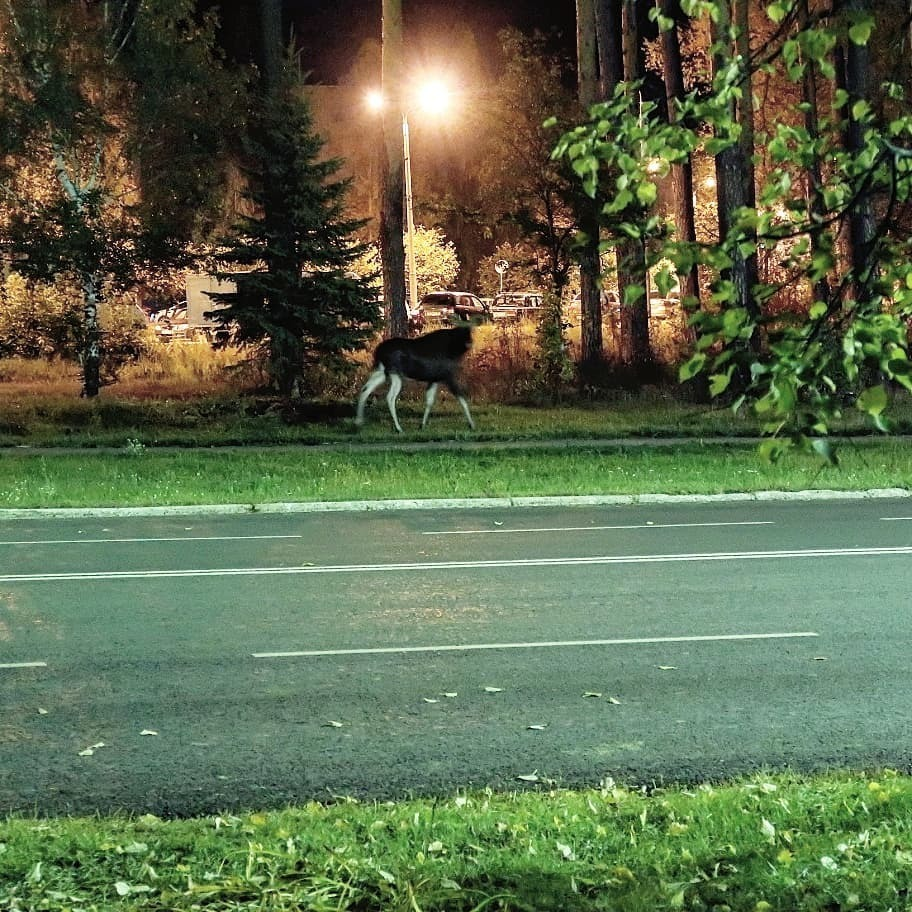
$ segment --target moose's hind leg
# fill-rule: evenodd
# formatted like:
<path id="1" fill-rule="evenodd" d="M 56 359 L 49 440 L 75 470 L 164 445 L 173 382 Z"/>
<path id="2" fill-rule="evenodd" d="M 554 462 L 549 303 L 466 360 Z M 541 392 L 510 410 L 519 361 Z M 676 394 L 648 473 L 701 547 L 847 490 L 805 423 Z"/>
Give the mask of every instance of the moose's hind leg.
<path id="1" fill-rule="evenodd" d="M 386 373 L 385 368 L 381 365 L 376 368 L 370 375 L 362 388 L 358 398 L 355 422 L 358 427 L 362 426 L 364 422 L 364 411 L 367 400 L 377 387 L 378 387 L 386 380 Z"/>
<path id="2" fill-rule="evenodd" d="M 403 384 L 402 378 L 399 374 L 393 373 L 390 376 L 390 386 L 386 398 L 389 410 L 395 427 L 398 432 L 402 434 L 402 428 L 397 417 L 396 404 L 397 399 Z"/>

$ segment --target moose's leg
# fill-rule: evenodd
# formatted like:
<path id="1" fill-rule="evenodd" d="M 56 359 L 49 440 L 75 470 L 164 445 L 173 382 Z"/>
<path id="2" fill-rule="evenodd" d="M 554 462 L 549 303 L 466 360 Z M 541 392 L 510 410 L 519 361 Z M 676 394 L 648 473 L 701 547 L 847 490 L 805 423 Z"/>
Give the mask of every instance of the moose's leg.
<path id="1" fill-rule="evenodd" d="M 429 384 L 426 393 L 426 405 L 421 425 L 422 429 L 426 426 L 430 412 L 435 402 L 439 384 L 437 382 Z"/>
<path id="2" fill-rule="evenodd" d="M 460 404 L 470 427 L 473 431 L 476 428 L 470 412 L 467 399 L 465 394 L 465 390 L 457 382 L 446 383 L 450 391 Z"/>
<path id="3" fill-rule="evenodd" d="M 364 411 L 367 400 L 374 390 L 384 382 L 386 378 L 386 373 L 385 368 L 381 365 L 375 370 L 370 375 L 362 388 L 358 398 L 355 422 L 358 427 L 362 426 L 364 422 Z"/>
<path id="4" fill-rule="evenodd" d="M 457 399 L 461 406 L 471 429 L 474 430 L 475 426 L 474 422 L 471 416 L 467 400 L 463 395 L 457 395 Z"/>
<path id="5" fill-rule="evenodd" d="M 401 390 L 403 381 L 399 374 L 393 373 L 390 376 L 390 386 L 386 398 L 390 413 L 395 427 L 398 432 L 402 433 L 402 429 L 397 416 L 396 407 L 396 401 Z"/>

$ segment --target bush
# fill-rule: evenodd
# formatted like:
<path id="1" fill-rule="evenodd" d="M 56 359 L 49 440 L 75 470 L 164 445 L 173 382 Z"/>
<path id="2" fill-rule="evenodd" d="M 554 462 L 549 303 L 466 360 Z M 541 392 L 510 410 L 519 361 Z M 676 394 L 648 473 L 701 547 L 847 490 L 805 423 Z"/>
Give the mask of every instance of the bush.
<path id="1" fill-rule="evenodd" d="M 0 357 L 19 357 L 29 359 L 57 359 L 77 364 L 83 329 L 82 296 L 75 282 L 62 278 L 53 283 L 28 280 L 13 271 L 0 283 Z M 123 365 L 140 357 L 154 343 L 144 317 L 129 295 L 123 295 L 118 300 L 100 304 L 103 350 L 102 375 L 105 382 L 113 382 Z"/>

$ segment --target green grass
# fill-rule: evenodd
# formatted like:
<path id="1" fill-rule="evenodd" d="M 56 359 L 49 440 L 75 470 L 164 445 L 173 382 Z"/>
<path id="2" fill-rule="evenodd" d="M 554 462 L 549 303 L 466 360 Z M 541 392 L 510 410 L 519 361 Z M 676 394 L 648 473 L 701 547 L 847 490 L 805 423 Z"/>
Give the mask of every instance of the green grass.
<path id="1" fill-rule="evenodd" d="M 0 395 L 0 447 L 37 446 L 119 447 L 134 439 L 148 446 L 208 446 L 258 444 L 412 441 L 479 440 L 537 440 L 545 438 L 686 437 L 755 436 L 759 427 L 745 416 L 735 416 L 728 408 L 681 402 L 656 390 L 633 395 L 620 393 L 599 402 L 544 406 L 472 402 L 477 431 L 470 432 L 457 405 L 443 394 L 425 431 L 419 429 L 423 399 L 413 389 L 400 400 L 399 414 L 406 433 L 396 436 L 382 397 L 371 400 L 365 427 L 358 433 L 353 426 L 353 400 L 345 399 L 299 404 L 289 410 L 273 400 L 246 393 L 177 397 L 136 398 L 104 392 L 96 401 L 81 400 L 74 394 Z M 896 433 L 912 433 L 912 401 L 900 398 L 890 413 Z M 833 433 L 863 434 L 871 432 L 858 410 L 847 409 L 845 417 L 833 427 Z"/>
<path id="2" fill-rule="evenodd" d="M 234 816 L 167 821 L 150 816 L 51 820 L 16 818 L 0 822 L 0 908 L 15 910 L 306 910 L 431 912 L 435 910 L 642 910 L 707 909 L 751 912 L 783 910 L 896 910 L 909 908 L 912 879 L 912 779 L 890 772 L 874 775 L 758 776 L 731 784 L 657 790 L 651 794 L 627 790 L 607 781 L 601 789 L 578 792 L 540 790 L 511 794 L 472 793 L 430 801 L 371 804 L 348 802 Z"/>
<path id="3" fill-rule="evenodd" d="M 287 448 L 252 450 L 181 450 L 162 452 L 133 446 L 116 453 L 18 455 L 10 452 L 0 456 L 0 508 L 14 508 L 220 504 L 260 504 L 288 501 L 331 501 L 463 497 L 514 497 L 538 495 L 641 494 L 654 492 L 702 494 L 770 490 L 912 488 L 912 448 L 900 440 L 863 443 L 846 442 L 840 450 L 841 464 L 833 469 L 812 456 L 793 454 L 772 465 L 759 460 L 755 445 L 694 444 L 653 447 L 599 447 L 589 444 L 537 449 L 468 448 L 419 451 Z"/>

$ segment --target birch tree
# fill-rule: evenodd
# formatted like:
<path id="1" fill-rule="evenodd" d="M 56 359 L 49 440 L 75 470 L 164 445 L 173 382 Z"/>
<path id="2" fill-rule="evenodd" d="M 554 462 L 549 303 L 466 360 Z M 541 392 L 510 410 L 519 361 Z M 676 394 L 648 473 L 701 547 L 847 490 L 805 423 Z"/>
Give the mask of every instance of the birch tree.
<path id="1" fill-rule="evenodd" d="M 6 244 L 16 270 L 44 279 L 67 276 L 79 286 L 83 302 L 79 344 L 83 396 L 94 397 L 100 392 L 103 340 L 98 312 L 105 294 L 130 280 L 148 256 L 174 255 L 194 227 L 195 220 L 175 211 L 177 207 L 203 208 L 210 193 L 226 129 L 208 127 L 232 107 L 214 50 L 215 21 L 210 17 L 197 18 L 192 3 L 182 0 L 148 0 L 136 3 L 77 4 L 63 0 L 1 0 L 0 38 L 8 50 L 0 62 L 4 113 L 9 176 L 5 186 Z M 46 175 L 46 192 L 36 198 L 22 181 L 26 163 Z M 167 136 L 178 120 L 188 136 L 183 146 L 162 151 L 158 129 Z M 177 196 L 140 183 L 144 177 L 181 190 Z M 168 158 L 169 175 L 143 169 Z M 196 111 L 188 114 L 184 103 L 189 96 Z"/>

